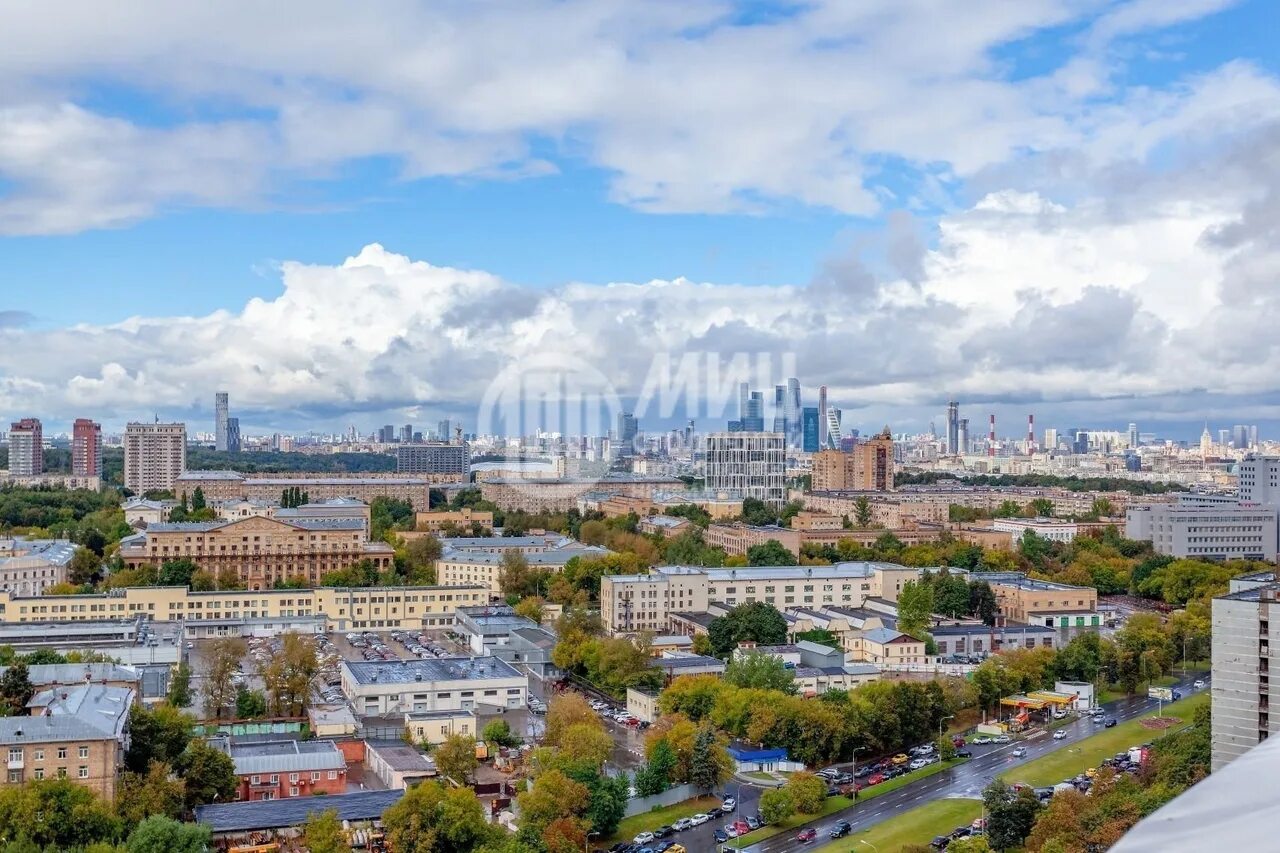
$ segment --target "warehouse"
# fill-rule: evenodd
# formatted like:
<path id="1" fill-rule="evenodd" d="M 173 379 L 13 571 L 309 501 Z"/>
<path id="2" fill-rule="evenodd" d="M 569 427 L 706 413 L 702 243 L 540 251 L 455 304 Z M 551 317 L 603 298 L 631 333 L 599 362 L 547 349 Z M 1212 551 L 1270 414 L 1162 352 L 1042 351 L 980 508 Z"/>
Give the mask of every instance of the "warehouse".
<path id="1" fill-rule="evenodd" d="M 410 661 L 343 661 L 341 668 L 342 689 L 359 715 L 391 715 L 425 711 L 460 710 L 496 710 L 525 707 L 528 681 L 526 676 L 504 661 L 491 656 Z"/>

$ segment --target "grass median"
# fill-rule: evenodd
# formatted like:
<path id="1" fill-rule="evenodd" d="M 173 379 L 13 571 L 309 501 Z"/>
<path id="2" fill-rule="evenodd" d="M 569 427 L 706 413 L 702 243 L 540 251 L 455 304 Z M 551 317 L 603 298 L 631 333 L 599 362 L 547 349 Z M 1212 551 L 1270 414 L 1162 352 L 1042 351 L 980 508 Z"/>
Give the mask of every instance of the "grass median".
<path id="1" fill-rule="evenodd" d="M 1099 732 L 1072 745 L 1012 768 L 1001 774 L 1007 783 L 1022 782 L 1035 786 L 1048 786 L 1072 777 L 1130 747 L 1157 739 L 1164 734 L 1189 725 L 1197 707 L 1210 702 L 1210 694 L 1206 691 L 1164 706 L 1162 716 L 1179 718 L 1182 722 L 1170 729 L 1150 729 L 1142 726 L 1141 720 L 1157 716 L 1155 711 L 1108 729 L 1100 728 Z"/>
<path id="2" fill-rule="evenodd" d="M 681 818 L 689 817 L 720 805 L 720 798 L 708 796 L 683 801 L 672 805 L 655 809 L 625 818 L 620 823 L 615 833 L 601 842 L 597 842 L 597 846 L 606 847 L 620 841 L 629 841 L 640 832 L 651 831 L 659 826 L 668 825 Z"/>
<path id="3" fill-rule="evenodd" d="M 818 848 L 829 853 L 847 851 L 893 853 L 910 844 L 928 844 L 935 836 L 947 834 L 981 816 L 983 806 L 979 800 L 963 798 L 944 798 L 913 809 L 861 831 L 856 830 L 848 836 L 831 841 Z"/>

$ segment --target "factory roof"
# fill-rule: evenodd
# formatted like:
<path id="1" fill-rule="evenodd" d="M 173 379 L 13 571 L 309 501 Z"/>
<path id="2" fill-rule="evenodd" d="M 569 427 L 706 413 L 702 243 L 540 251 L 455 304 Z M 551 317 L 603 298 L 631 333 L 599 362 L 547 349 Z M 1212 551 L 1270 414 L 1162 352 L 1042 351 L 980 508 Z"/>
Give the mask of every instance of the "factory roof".
<path id="1" fill-rule="evenodd" d="M 77 545 L 69 540 L 57 539 L 29 539 L 18 537 L 7 541 L 13 551 L 11 555 L 0 557 L 0 568 L 12 563 L 16 565 L 17 561 L 38 560 L 57 565 L 67 565 L 76 551 Z"/>
<path id="2" fill-rule="evenodd" d="M 208 825 L 215 834 L 221 834 L 302 826 L 310 814 L 332 809 L 337 812 L 338 819 L 345 821 L 362 821 L 380 818 L 383 812 L 403 796 L 404 790 L 388 791 L 363 791 L 346 794 L 317 797 L 303 797 L 236 803 L 211 804 L 197 807 L 194 813 L 198 822 Z"/>
<path id="3" fill-rule="evenodd" d="M 342 665 L 359 684 L 377 684 L 382 683 L 403 684 L 427 682 L 477 680 L 521 677 L 520 673 L 503 660 L 492 656 L 431 659 L 412 661 L 344 661 Z"/>
<path id="4" fill-rule="evenodd" d="M 78 685 L 111 681 L 138 681 L 140 677 L 137 670 L 114 663 L 69 663 L 67 664 L 42 664 L 28 665 L 28 677 L 31 683 L 38 687 L 46 685 Z M 0 667 L 1 676 L 9 667 Z"/>
<path id="5" fill-rule="evenodd" d="M 894 629 L 888 628 L 877 628 L 863 633 L 863 639 L 882 645 L 903 638 L 914 642 L 913 638 Z"/>
<path id="6" fill-rule="evenodd" d="M 1020 572 L 975 572 L 970 574 L 970 579 L 980 581 L 1027 590 L 1049 591 L 1066 590 L 1083 590 L 1092 588 L 1030 578 Z"/>
<path id="7" fill-rule="evenodd" d="M 512 630 L 511 634 L 524 640 L 537 648 L 548 650 L 553 649 L 557 642 L 557 638 L 555 634 L 539 626 L 533 626 L 519 627 Z"/>
<path id="8" fill-rule="evenodd" d="M 279 772 L 296 772 L 344 769 L 347 765 L 344 755 L 332 740 L 284 740 L 255 743 L 229 743 L 227 738 L 219 738 L 220 745 L 232 758 L 237 775 Z"/>
<path id="9" fill-rule="evenodd" d="M 366 741 L 367 749 L 372 751 L 395 772 L 415 772 L 435 774 L 437 771 L 435 761 L 402 741 L 383 741 Z"/>
<path id="10" fill-rule="evenodd" d="M 1002 627 L 993 627 L 982 624 L 960 624 L 931 627 L 928 632 L 934 636 L 965 636 L 994 634 L 998 636 L 1023 633 L 1046 634 L 1057 634 L 1057 629 L 1031 624 L 1015 624 Z"/>
<path id="11" fill-rule="evenodd" d="M 550 545 L 559 546 L 575 542 L 572 538 L 559 534 L 548 534 L 544 535 L 534 535 L 503 537 L 488 536 L 482 537 L 448 537 L 440 539 L 443 547 L 461 550 L 503 550 Z"/>

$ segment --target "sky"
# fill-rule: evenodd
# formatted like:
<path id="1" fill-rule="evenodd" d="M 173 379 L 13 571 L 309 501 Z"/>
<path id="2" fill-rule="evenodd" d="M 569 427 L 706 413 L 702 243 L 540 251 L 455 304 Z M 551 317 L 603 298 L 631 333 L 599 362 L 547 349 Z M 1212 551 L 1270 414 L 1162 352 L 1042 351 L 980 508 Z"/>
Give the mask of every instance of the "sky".
<path id="1" fill-rule="evenodd" d="M 352 4 L 332 0 L 150 4 L 53 1 L 6 10 L 0 30 L 0 419 L 37 415 L 55 430 L 84 415 L 113 427 L 158 415 L 211 431 L 214 391 L 227 390 L 245 432 L 336 430 L 452 418 L 472 430 L 519 388 L 572 400 L 595 392 L 655 428 L 693 417 L 708 427 L 735 415 L 738 380 L 763 389 L 798 375 L 810 406 L 821 383 L 855 429 L 926 430 L 955 398 L 976 425 L 992 412 L 1015 435 L 1031 411 L 1041 426 L 1139 427 L 1181 439 L 1240 422 L 1280 428 L 1280 354 L 1274 339 L 1280 315 L 1280 7 L 1266 0 L 886 0 L 783 2 L 568 0 Z"/>

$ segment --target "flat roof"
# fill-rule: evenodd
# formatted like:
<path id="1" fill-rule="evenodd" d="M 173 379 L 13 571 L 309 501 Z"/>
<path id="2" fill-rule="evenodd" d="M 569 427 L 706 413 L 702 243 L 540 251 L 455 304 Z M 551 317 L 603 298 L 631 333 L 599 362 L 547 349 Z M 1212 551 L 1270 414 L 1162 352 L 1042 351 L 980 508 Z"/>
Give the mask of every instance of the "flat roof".
<path id="1" fill-rule="evenodd" d="M 405 684 L 442 681 L 478 680 L 506 678 L 522 678 L 521 674 L 505 661 L 493 656 L 430 659 L 407 661 L 343 661 L 342 666 L 346 668 L 359 684 L 399 683 Z"/>
<path id="2" fill-rule="evenodd" d="M 1006 636 L 1012 634 L 1028 633 L 1045 634 L 1057 634 L 1056 629 L 1040 625 L 1028 624 L 1007 625 L 1002 627 L 993 627 L 983 624 L 978 625 L 955 625 L 930 627 L 929 632 L 932 636 L 983 635 L 993 634 L 997 636 Z"/>
<path id="3" fill-rule="evenodd" d="M 229 743 L 226 748 L 235 766 L 237 775 L 277 772 L 294 772 L 343 769 L 347 766 L 344 755 L 332 740 L 282 740 L 251 743 Z M 228 739 L 221 738 L 225 745 Z"/>
<path id="4" fill-rule="evenodd" d="M 277 518 L 280 524 L 310 530 L 364 530 L 363 519 L 346 517 L 322 518 L 299 517 L 284 519 Z M 251 519 L 233 519 L 204 522 L 160 522 L 149 525 L 143 533 L 184 532 L 206 532 L 231 526 L 242 523 Z"/>
<path id="5" fill-rule="evenodd" d="M 380 818 L 383 812 L 403 796 L 404 790 L 389 791 L 364 791 L 337 795 L 301 797 L 238 803 L 211 804 L 195 807 L 196 820 L 211 827 L 214 834 L 222 834 L 302 826 L 310 814 L 334 809 L 340 821 L 366 821 Z"/>
<path id="6" fill-rule="evenodd" d="M 434 761 L 417 750 L 402 741 L 377 740 L 366 741 L 367 748 L 376 752 L 379 757 L 395 772 L 413 772 L 436 773 L 436 765 Z"/>

